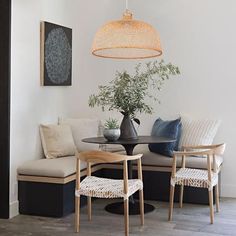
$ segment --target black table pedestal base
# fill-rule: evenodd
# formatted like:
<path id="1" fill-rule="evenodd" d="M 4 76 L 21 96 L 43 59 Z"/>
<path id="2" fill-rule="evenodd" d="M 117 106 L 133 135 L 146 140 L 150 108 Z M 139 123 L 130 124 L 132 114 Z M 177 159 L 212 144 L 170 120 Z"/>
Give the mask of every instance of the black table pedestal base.
<path id="1" fill-rule="evenodd" d="M 105 210 L 110 213 L 124 215 L 124 206 L 123 202 L 115 202 L 110 204 L 105 207 Z M 130 202 L 129 205 L 129 215 L 139 215 L 140 213 L 139 206 L 139 202 L 137 201 L 133 202 L 135 203 Z M 144 213 L 148 213 L 154 211 L 155 207 L 149 204 L 145 203 L 144 204 Z"/>

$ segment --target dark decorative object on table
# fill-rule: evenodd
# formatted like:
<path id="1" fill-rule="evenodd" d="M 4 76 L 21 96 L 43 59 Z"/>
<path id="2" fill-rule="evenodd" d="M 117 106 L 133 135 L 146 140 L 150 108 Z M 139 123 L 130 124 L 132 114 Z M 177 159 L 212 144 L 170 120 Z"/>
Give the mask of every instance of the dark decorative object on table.
<path id="1" fill-rule="evenodd" d="M 160 137 L 164 137 L 176 140 L 175 142 L 165 143 L 157 143 L 149 144 L 149 150 L 152 152 L 171 157 L 173 156 L 173 151 L 178 151 L 179 142 L 181 133 L 182 126 L 180 118 L 176 119 L 177 120 L 164 121 L 160 118 L 158 118 L 155 122 L 153 126 L 151 135 L 154 136 Z"/>
<path id="2" fill-rule="evenodd" d="M 93 94 L 89 96 L 89 107 L 100 106 L 104 112 L 106 106 L 110 110 L 116 110 L 123 114 L 124 118 L 121 125 L 121 139 L 137 139 L 137 133 L 133 125 L 132 120 L 139 124 L 141 123 L 136 117 L 136 113 L 143 113 L 152 114 L 153 110 L 152 106 L 146 102 L 147 97 L 148 98 L 153 100 L 159 102 L 157 96 L 157 92 L 160 91 L 165 81 L 169 79 L 171 75 L 177 75 L 181 73 L 178 68 L 170 63 L 166 65 L 163 60 L 158 63 L 157 61 L 146 63 L 143 70 L 141 70 L 141 64 L 136 65 L 135 70 L 135 74 L 133 75 L 128 74 L 126 71 L 122 72 L 117 72 L 115 79 L 111 81 L 108 85 L 103 85 L 99 86 L 99 92 L 97 95 Z"/>
<path id="3" fill-rule="evenodd" d="M 46 86 L 71 86 L 72 56 L 72 29 L 58 25 L 47 22 L 41 22 L 41 85 Z"/>
<path id="4" fill-rule="evenodd" d="M 124 115 L 120 126 L 121 134 L 120 139 L 137 139 L 138 137 L 138 135 L 133 123 L 132 120 L 129 115 Z"/>

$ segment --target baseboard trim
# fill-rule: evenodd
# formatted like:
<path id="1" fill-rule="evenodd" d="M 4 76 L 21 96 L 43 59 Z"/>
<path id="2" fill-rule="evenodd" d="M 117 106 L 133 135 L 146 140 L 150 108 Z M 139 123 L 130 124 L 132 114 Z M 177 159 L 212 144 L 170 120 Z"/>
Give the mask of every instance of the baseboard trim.
<path id="1" fill-rule="evenodd" d="M 236 198 L 236 185 L 226 184 L 222 184 L 222 181 L 221 183 L 221 197 L 223 197 Z"/>
<path id="2" fill-rule="evenodd" d="M 10 203 L 10 216 L 8 217 L 12 218 L 18 215 L 19 215 L 19 202 L 17 199 L 17 201 Z"/>

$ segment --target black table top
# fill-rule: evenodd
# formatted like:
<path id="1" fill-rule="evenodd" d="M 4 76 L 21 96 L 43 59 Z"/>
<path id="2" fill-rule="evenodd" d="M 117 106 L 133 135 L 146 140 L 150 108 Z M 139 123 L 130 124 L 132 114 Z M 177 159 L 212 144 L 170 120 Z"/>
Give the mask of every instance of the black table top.
<path id="1" fill-rule="evenodd" d="M 103 137 L 96 137 L 86 138 L 82 139 L 82 141 L 87 143 L 104 144 L 122 144 L 120 145 L 127 144 L 142 144 L 159 143 L 165 143 L 177 141 L 174 139 L 170 139 L 165 137 L 149 136 L 138 136 L 138 139 L 130 140 L 119 139 L 116 141 L 109 141 Z"/>

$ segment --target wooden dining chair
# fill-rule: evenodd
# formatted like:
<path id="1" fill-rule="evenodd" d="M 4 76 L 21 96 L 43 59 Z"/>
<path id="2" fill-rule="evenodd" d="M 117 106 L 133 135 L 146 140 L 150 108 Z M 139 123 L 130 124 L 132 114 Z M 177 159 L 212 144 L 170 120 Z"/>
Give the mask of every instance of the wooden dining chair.
<path id="1" fill-rule="evenodd" d="M 193 146 L 183 147 L 184 151 L 182 152 L 174 152 L 171 177 L 170 186 L 170 195 L 169 216 L 169 220 L 172 220 L 173 209 L 174 195 L 175 185 L 180 185 L 180 208 L 182 208 L 183 200 L 184 186 L 198 187 L 203 188 L 208 188 L 210 211 L 210 221 L 212 225 L 214 220 L 213 195 L 213 187 L 215 186 L 216 207 L 216 211 L 219 212 L 219 185 L 218 176 L 220 171 L 220 167 L 216 164 L 216 155 L 223 155 L 225 148 L 226 144 L 218 144 L 214 145 Z M 196 158 L 202 158 L 207 157 L 207 170 L 190 168 L 185 167 L 186 160 L 185 159 L 189 156 L 196 156 Z M 176 163 L 178 157 L 182 157 L 182 164 L 180 169 L 176 172 Z"/>
<path id="2" fill-rule="evenodd" d="M 139 190 L 140 204 L 140 209 L 141 225 L 144 225 L 144 211 L 143 192 L 142 169 L 141 160 L 142 154 L 138 154 L 133 156 L 122 155 L 120 154 L 101 151 L 87 151 L 85 152 L 77 153 L 77 162 L 76 183 L 75 198 L 76 196 L 75 213 L 75 231 L 79 233 L 80 219 L 80 196 L 82 195 L 87 196 L 88 212 L 88 219 L 91 220 L 91 197 L 104 198 L 124 198 L 124 207 L 125 229 L 125 235 L 128 236 L 129 234 L 129 197 L 137 191 Z M 119 180 L 91 176 L 91 163 L 97 164 L 100 163 L 114 163 L 117 162 L 123 162 L 123 179 Z M 128 170 L 127 161 L 132 161 L 137 159 L 138 169 L 138 179 L 128 179 Z M 80 183 L 80 161 L 84 161 L 87 162 L 87 175 L 85 179 Z"/>

